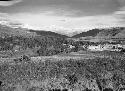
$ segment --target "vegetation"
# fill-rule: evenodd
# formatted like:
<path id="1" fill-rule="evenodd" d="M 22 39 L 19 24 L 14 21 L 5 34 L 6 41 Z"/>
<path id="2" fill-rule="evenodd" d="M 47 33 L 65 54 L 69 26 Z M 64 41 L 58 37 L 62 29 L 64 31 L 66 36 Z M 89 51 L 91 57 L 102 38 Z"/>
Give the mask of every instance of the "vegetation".
<path id="1" fill-rule="evenodd" d="M 37 50 L 33 53 L 41 56 L 55 55 L 54 54 L 60 53 L 63 49 L 63 48 L 62 44 L 65 39 L 64 38 L 56 37 L 52 37 L 54 36 L 50 37 L 46 36 L 48 37 L 40 37 L 42 36 L 33 38 L 27 38 L 20 36 L 21 37 L 17 36 L 10 36 L 12 37 L 8 37 L 2 38 L 0 36 L 0 51 L 7 51 L 9 50 L 13 52 L 18 51 L 20 52 L 21 50 L 24 51 L 29 49 L 30 50 L 34 50 L 32 49 Z"/>
<path id="2" fill-rule="evenodd" d="M 32 33 L 30 37 L 25 35 L 28 34 L 22 31 L 23 35 L 20 35 L 20 29 L 16 29 L 17 34 L 12 34 L 15 33 L 12 28 L 3 27 L 2 26 L 0 33 L 0 58 L 1 56 L 8 57 L 5 59 L 1 59 L 0 70 L 0 91 L 69 91 L 67 90 L 71 89 L 74 91 L 81 89 L 81 91 L 104 91 L 108 90 L 112 91 L 112 87 L 114 90 L 123 89 L 124 89 L 125 83 L 125 60 L 124 49 L 120 52 L 111 52 L 107 51 L 99 52 L 93 52 L 85 51 L 87 56 L 88 55 L 90 56 L 84 59 L 85 55 L 86 54 L 81 54 L 81 58 L 74 58 L 75 56 L 74 55 L 70 57 L 68 56 L 72 55 L 71 52 L 77 52 L 81 50 L 86 50 L 81 46 L 85 45 L 86 48 L 89 45 L 95 45 L 108 43 L 110 42 L 93 42 L 78 40 L 76 41 L 75 39 L 71 38 L 67 38 L 66 36 L 62 36 L 56 33 L 30 30 L 33 34 Z M 92 30 L 86 33 L 83 33 L 78 36 L 80 36 L 83 34 L 88 34 L 88 36 L 90 32 L 95 35 L 100 36 L 104 35 L 104 37 L 108 35 L 108 37 L 113 37 L 119 36 L 119 34 L 123 33 L 124 28 L 112 28 L 108 31 L 102 28 L 100 33 L 100 29 L 95 29 L 95 34 Z M 63 56 L 63 53 L 72 59 L 62 59 L 56 58 L 56 56 L 59 57 L 60 52 Z M 37 56 L 50 56 L 50 58 L 48 59 L 37 59 Z M 36 56 L 36 60 L 32 60 L 31 56 L 32 57 Z M 52 60 L 52 55 L 56 55 L 54 60 L 53 58 Z M 13 55 L 18 55 L 19 53 L 19 57 Z M 3 30 L 7 31 L 5 32 L 1 31 Z M 10 32 L 11 30 L 11 34 L 9 34 Z M 33 35 L 35 32 L 35 36 Z M 123 86 L 122 88 L 119 86 Z M 119 40 L 118 43 L 120 43 Z M 91 57 L 92 54 L 92 59 Z M 108 85 L 110 84 L 111 86 Z"/>
<path id="3" fill-rule="evenodd" d="M 5 63 L 0 65 L 0 80 L 3 85 L 1 85 L 2 90 L 3 89 L 17 89 L 17 84 L 20 84 L 18 85 L 23 87 L 19 88 L 24 90 L 22 91 L 26 91 L 26 89 L 29 91 L 39 91 L 47 89 L 50 91 L 55 90 L 53 91 L 64 89 L 62 90 L 74 89 L 74 91 L 77 87 L 77 84 L 81 84 L 79 89 L 81 88 L 87 91 L 94 89 L 97 90 L 98 87 L 99 90 L 106 89 L 110 89 L 112 88 L 107 88 L 108 83 L 106 82 L 110 82 L 112 85 L 114 89 L 118 89 L 118 87 L 122 85 L 124 86 L 125 84 L 125 68 L 124 63 L 125 65 L 124 57 L 125 59 L 124 55 L 120 55 L 122 56 L 118 58 L 111 56 L 111 58 L 100 58 L 100 57 L 92 59 L 88 59 L 80 60 L 76 59 L 64 60 L 60 60 L 56 61 L 52 60 L 47 60 L 43 61 L 35 62 L 31 60 L 27 61 L 25 61 L 25 58 L 27 58 L 27 56 L 24 56 L 24 60 L 23 58 L 22 61 L 18 63 L 12 63 L 14 64 L 7 62 Z M 95 82 L 95 85 L 97 88 L 92 88 L 87 85 L 89 82 L 94 85 L 93 83 Z M 87 81 L 88 83 L 84 82 Z"/>
<path id="4" fill-rule="evenodd" d="M 79 34 L 72 36 L 72 38 L 78 38 L 82 37 L 93 36 L 93 37 L 97 35 L 97 34 L 103 30 L 100 29 L 93 29 L 86 32 L 83 32 Z"/>
<path id="5" fill-rule="evenodd" d="M 69 38 L 66 36 L 51 32 L 39 31 L 32 30 L 28 30 L 32 36 L 25 36 L 23 34 L 26 34 L 28 35 L 24 29 L 25 32 L 22 34 L 18 35 L 9 33 L 11 32 L 18 31 L 18 32 L 23 30 L 19 29 L 14 29 L 16 30 L 9 28 L 9 31 L 5 26 L 0 32 L 0 52 L 7 52 L 4 54 L 0 54 L 0 56 L 4 57 L 2 56 L 4 55 L 10 57 L 12 57 L 16 55 L 20 55 L 21 56 L 23 54 L 33 56 L 49 56 L 56 55 L 60 53 L 64 53 L 77 52 L 81 50 L 82 50 L 86 49 L 82 47 L 84 44 L 86 48 L 89 45 L 95 45 L 109 43 L 108 41 L 102 42 L 93 42 L 80 40 L 80 39 L 76 41 L 75 39 L 71 38 Z M 124 28 L 112 28 L 110 29 L 94 29 L 87 32 L 88 35 L 90 31 L 93 35 L 93 31 L 96 31 L 97 35 L 102 37 L 102 35 L 105 36 L 109 35 L 111 36 L 115 36 L 119 34 L 120 32 L 120 35 L 123 29 L 124 31 Z M 70 45 L 74 46 L 76 48 L 70 48 Z M 121 43 L 120 41 L 116 41 L 117 43 Z M 2 31 L 5 30 L 6 30 L 6 32 Z M 124 52 L 124 50 L 121 51 Z M 33 35 L 34 34 L 36 35 Z M 67 45 L 64 45 L 65 44 Z"/>

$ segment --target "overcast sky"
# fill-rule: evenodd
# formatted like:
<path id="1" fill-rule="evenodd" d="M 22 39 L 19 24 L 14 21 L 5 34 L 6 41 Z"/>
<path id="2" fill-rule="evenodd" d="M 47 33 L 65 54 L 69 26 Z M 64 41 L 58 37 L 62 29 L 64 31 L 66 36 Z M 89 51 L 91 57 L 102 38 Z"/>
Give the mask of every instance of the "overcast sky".
<path id="1" fill-rule="evenodd" d="M 80 31 L 85 29 L 89 29 L 98 27 L 117 26 L 124 26 L 125 20 L 125 0 L 14 0 L 2 1 L 0 0 L 0 16 L 3 17 L 11 18 L 11 19 L 19 21 L 25 24 L 27 24 L 33 27 L 39 27 L 44 29 L 44 28 L 49 30 L 50 29 L 54 30 L 54 28 L 60 28 L 60 31 L 63 32 L 67 30 L 68 30 L 68 32 L 76 31 L 74 30 Z"/>

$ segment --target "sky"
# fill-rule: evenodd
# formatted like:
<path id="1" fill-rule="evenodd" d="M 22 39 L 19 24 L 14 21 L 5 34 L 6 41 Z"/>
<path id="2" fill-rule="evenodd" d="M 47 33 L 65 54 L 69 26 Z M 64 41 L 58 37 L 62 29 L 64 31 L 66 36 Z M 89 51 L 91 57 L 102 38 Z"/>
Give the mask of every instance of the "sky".
<path id="1" fill-rule="evenodd" d="M 108 27 L 112 27 L 125 26 L 125 0 L 4 0 L 0 0 L 0 18 L 2 18 L 9 19 L 13 21 L 17 21 L 22 23 L 26 25 L 31 28 L 37 29 L 41 29 L 58 32 L 65 33 L 69 34 L 75 32 L 86 31 L 90 29 L 97 28 Z"/>

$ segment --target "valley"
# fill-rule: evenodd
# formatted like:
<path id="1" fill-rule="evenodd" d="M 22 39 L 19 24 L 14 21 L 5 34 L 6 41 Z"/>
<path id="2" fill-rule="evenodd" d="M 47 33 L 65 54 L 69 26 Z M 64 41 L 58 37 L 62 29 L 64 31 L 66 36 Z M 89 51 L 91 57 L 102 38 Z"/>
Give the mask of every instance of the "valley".
<path id="1" fill-rule="evenodd" d="M 1 26 L 0 31 L 0 91 L 121 91 L 121 89 L 125 89 L 125 44 L 124 36 L 120 37 L 121 33 L 123 35 L 125 28 L 112 28 L 107 30 L 105 29 L 97 29 L 92 30 L 87 33 L 82 33 L 78 35 L 70 37 L 56 33 L 48 31 L 40 31 L 24 29 L 19 29 L 11 28 L 7 26 Z"/>

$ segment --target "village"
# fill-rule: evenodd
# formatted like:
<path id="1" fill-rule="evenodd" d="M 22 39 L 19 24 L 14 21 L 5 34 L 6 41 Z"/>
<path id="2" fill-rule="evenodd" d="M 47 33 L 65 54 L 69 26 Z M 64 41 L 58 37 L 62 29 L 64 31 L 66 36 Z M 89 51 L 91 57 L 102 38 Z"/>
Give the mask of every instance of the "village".
<path id="1" fill-rule="evenodd" d="M 104 45 L 100 44 L 98 45 L 89 45 L 87 48 L 88 50 L 93 51 L 107 51 L 105 50 L 110 51 L 119 51 L 119 52 L 124 50 L 125 49 L 125 45 L 117 44 L 102 44 Z"/>
<path id="2" fill-rule="evenodd" d="M 77 42 L 78 43 L 64 44 L 63 45 L 63 46 L 67 46 L 67 50 L 73 51 L 77 52 L 75 51 L 83 51 L 81 50 L 88 51 L 110 51 L 121 52 L 125 52 L 125 47 L 124 43 L 115 43 L 117 42 L 111 43 L 108 42 L 104 43 L 91 43 L 93 42 L 85 43 L 81 43 L 81 44 Z"/>

